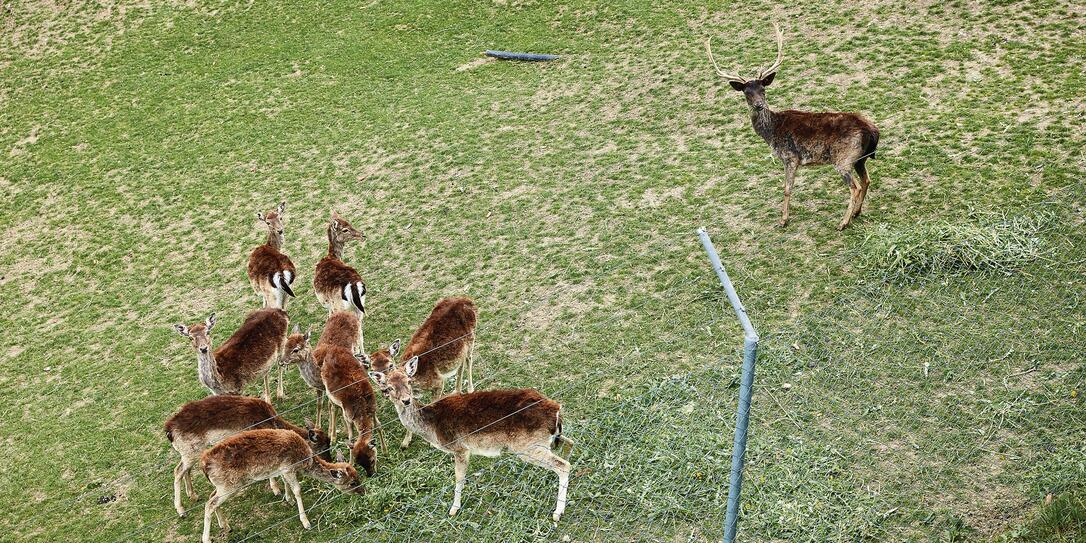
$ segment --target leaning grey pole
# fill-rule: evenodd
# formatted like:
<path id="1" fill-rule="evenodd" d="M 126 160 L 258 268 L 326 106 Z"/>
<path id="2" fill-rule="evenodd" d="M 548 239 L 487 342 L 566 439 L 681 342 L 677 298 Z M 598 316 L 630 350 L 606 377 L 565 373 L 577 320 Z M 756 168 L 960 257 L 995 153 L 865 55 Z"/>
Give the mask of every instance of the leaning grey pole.
<path id="1" fill-rule="evenodd" d="M 732 459 L 723 542 L 733 543 L 735 538 L 742 479 L 755 365 L 759 337 L 747 314 L 745 309 L 734 288 L 705 229 L 700 227 L 697 232 L 710 261 L 744 330 L 744 357 L 741 376 Z"/>

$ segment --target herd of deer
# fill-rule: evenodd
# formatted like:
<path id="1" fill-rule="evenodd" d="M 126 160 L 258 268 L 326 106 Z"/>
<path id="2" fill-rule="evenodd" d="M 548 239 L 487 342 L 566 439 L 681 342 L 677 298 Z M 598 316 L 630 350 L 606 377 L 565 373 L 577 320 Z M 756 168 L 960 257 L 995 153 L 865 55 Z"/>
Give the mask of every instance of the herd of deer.
<path id="1" fill-rule="evenodd" d="M 217 323 L 214 313 L 200 324 L 175 324 L 176 331 L 190 340 L 196 352 L 199 381 L 212 393 L 208 398 L 188 402 L 165 423 L 165 435 L 182 458 L 174 470 L 174 506 L 183 517 L 182 485 L 191 499 L 196 498 L 190 472 L 198 462 L 214 489 L 204 508 L 203 542 L 209 542 L 212 514 L 224 532 L 230 528 L 220 508 L 223 502 L 254 482 L 268 480 L 272 493 L 279 495 L 278 477 L 285 483 L 284 499 L 295 502 L 302 525 L 309 529 L 296 474 L 304 473 L 349 493 L 363 493 L 356 465 L 372 477 L 377 469 L 376 430 L 387 452 L 372 381 L 390 401 L 406 431 L 401 447 L 408 447 L 414 433 L 455 458 L 455 486 L 450 516 L 461 508 L 461 496 L 471 454 L 497 456 L 506 450 L 526 461 L 556 472 L 560 480 L 553 520 L 557 522 L 565 510 L 570 464 L 553 451 L 561 445 L 571 449 L 573 441 L 562 435 L 561 405 L 531 389 L 474 390 L 472 364 L 478 308 L 466 296 L 440 299 L 427 318 L 402 348 L 399 339 L 382 349 L 366 354 L 363 341 L 363 323 L 366 313 L 366 287 L 358 272 L 343 261 L 344 246 L 365 236 L 334 212 L 327 228 L 328 254 L 316 264 L 312 286 L 319 302 L 328 309 L 328 319 L 314 348 L 310 344 L 311 333 L 295 324 L 292 332 L 285 307 L 298 273 L 283 251 L 285 202 L 272 211 L 258 216 L 268 227 L 268 241 L 251 252 L 248 268 L 250 283 L 263 300 L 263 308 L 249 313 L 240 327 L 220 347 L 212 348 L 211 333 Z M 270 373 L 278 368 L 277 398 L 284 398 L 283 367 L 296 364 L 303 381 L 316 392 L 316 424 L 307 419 L 303 428 L 279 416 L 271 404 Z M 330 451 L 336 447 L 337 411 L 342 413 L 351 458 L 345 462 L 341 450 L 333 463 Z M 263 399 L 242 395 L 244 387 L 263 378 Z M 430 392 L 431 403 L 415 402 L 416 388 Z M 455 377 L 453 394 L 445 395 L 446 378 Z M 321 425 L 324 410 L 328 420 L 327 433 Z M 331 405 L 322 407 L 325 396 Z"/>
<path id="2" fill-rule="evenodd" d="M 282 253 L 284 206 L 257 217 L 268 226 L 268 241 L 252 252 L 247 270 L 252 287 L 263 299 L 264 308 L 248 314 L 240 328 L 218 348 L 212 350 L 210 334 L 216 323 L 213 313 L 201 324 L 175 326 L 196 348 L 199 380 L 213 395 L 184 405 L 165 425 L 166 435 L 182 458 L 174 472 L 174 505 L 182 517 L 181 486 L 195 499 L 190 473 L 197 460 L 215 489 L 205 505 L 203 540 L 208 543 L 213 512 L 224 532 L 230 528 L 219 508 L 225 500 L 253 482 L 268 480 L 273 493 L 279 495 L 278 477 L 285 483 L 284 499 L 295 501 L 302 524 L 309 528 L 296 475 L 300 471 L 349 493 L 362 493 L 356 465 L 372 476 L 376 469 L 377 447 L 372 435 L 375 430 L 388 450 L 378 417 L 371 379 L 393 406 L 406 432 L 401 447 L 407 448 L 414 433 L 455 458 L 455 492 L 449 515 L 458 513 L 470 455 L 498 456 L 503 450 L 558 474 L 559 484 L 553 520 L 557 522 L 564 511 L 571 464 L 552 451 L 561 445 L 572 448 L 573 442 L 562 434 L 561 406 L 532 389 L 473 391 L 472 361 L 477 315 L 474 301 L 459 296 L 439 300 L 430 315 L 402 349 L 399 340 L 368 354 L 364 351 L 363 324 L 366 314 L 366 286 L 358 272 L 343 261 L 343 248 L 351 241 L 365 241 L 365 236 L 334 212 L 327 228 L 328 253 L 316 265 L 312 284 L 318 302 L 328 309 L 328 319 L 314 349 L 310 347 L 310 330 L 303 333 L 297 323 L 288 335 L 289 320 L 285 307 L 297 274 L 292 261 Z M 772 83 L 783 58 L 783 37 L 776 23 L 777 55 L 775 62 L 751 80 L 719 69 L 708 41 L 706 51 L 717 72 L 746 97 L 754 129 L 784 164 L 785 178 L 781 226 L 787 225 L 795 172 L 801 165 L 832 164 L 852 193 L 840 230 L 859 215 L 870 183 L 864 162 L 874 155 L 880 132 L 869 120 L 852 113 L 815 113 L 792 110 L 772 111 L 765 102 L 765 88 Z M 296 364 L 304 382 L 316 392 L 316 424 L 294 425 L 278 415 L 270 403 L 269 372 L 278 368 L 277 398 L 283 398 L 283 367 Z M 340 451 L 334 463 L 329 452 L 335 446 L 337 410 L 341 411 L 350 445 L 350 462 L 345 462 Z M 263 378 L 263 399 L 240 396 L 245 385 Z M 414 389 L 430 391 L 431 404 L 415 402 Z M 328 398 L 328 433 L 322 431 L 323 398 Z M 445 380 L 455 375 L 454 394 L 444 395 Z"/>

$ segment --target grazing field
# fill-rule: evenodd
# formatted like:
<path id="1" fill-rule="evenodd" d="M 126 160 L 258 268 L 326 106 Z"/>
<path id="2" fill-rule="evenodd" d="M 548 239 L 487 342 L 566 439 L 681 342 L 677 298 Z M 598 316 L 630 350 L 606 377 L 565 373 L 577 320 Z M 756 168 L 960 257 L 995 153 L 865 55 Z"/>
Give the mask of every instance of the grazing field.
<path id="1" fill-rule="evenodd" d="M 408 337 L 441 295 L 470 295 L 480 307 L 474 378 L 478 387 L 534 386 L 564 404 L 566 433 L 576 440 L 568 512 L 557 527 L 550 522 L 556 477 L 512 459 L 474 458 L 460 515 L 450 520 L 453 461 L 419 440 L 401 452 L 402 429 L 387 401 L 378 411 L 393 444 L 362 496 L 347 496 L 309 479 L 302 483 L 313 530 L 303 530 L 294 509 L 259 486 L 223 507 L 234 525 L 228 541 L 714 541 L 721 536 L 742 337 L 693 231 L 707 226 L 762 337 L 739 533 L 741 541 L 1083 541 L 1086 536 L 1086 158 L 1086 8 L 1075 2 L 620 2 L 127 2 L 0 1 L 0 332 L 0 541 L 197 541 L 203 501 L 186 500 L 189 516 L 179 519 L 171 505 L 173 453 L 161 425 L 182 403 L 203 397 L 192 348 L 171 326 L 219 314 L 213 340 L 219 344 L 259 302 L 244 276 L 248 252 L 265 238 L 255 215 L 286 199 L 286 245 L 300 273 L 289 318 L 319 331 L 324 318 L 310 285 L 331 208 L 365 231 L 369 241 L 346 252 L 369 286 L 365 337 L 371 350 Z M 785 30 L 785 61 L 767 95 L 771 107 L 860 111 L 882 131 L 865 213 L 843 232 L 835 230 L 849 194 L 830 167 L 800 170 L 789 227 L 777 229 L 783 169 L 752 129 L 744 99 L 716 76 L 703 51 L 706 36 L 725 68 L 766 66 L 773 58 L 772 21 Z M 278 410 L 295 423 L 314 413 L 310 392 L 292 368 Z M 482 49 L 558 53 L 556 62 L 526 64 L 482 60 Z M 211 488 L 198 472 L 195 489 L 205 500 Z"/>

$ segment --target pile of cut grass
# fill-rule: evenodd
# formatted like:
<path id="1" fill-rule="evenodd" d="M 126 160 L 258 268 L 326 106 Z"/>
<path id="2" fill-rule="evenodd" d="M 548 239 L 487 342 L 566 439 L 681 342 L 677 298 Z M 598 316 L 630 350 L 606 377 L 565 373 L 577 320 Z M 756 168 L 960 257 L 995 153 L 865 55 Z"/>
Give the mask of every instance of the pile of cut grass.
<path id="1" fill-rule="evenodd" d="M 970 212 L 966 221 L 943 221 L 905 225 L 880 224 L 867 235 L 860 247 L 860 263 L 863 268 L 880 272 L 888 281 L 905 282 L 928 276 L 943 274 L 955 275 L 983 271 L 1013 273 L 1044 256 L 1047 246 L 1045 235 L 1055 224 L 1056 214 L 1049 209 L 1040 209 L 1032 213 L 1012 215 L 1004 212 Z"/>

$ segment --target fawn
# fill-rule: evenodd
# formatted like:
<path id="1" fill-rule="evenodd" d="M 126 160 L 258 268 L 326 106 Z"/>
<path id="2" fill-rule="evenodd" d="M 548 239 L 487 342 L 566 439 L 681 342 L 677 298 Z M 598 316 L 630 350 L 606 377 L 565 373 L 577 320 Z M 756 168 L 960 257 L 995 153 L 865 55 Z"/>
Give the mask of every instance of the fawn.
<path id="1" fill-rule="evenodd" d="M 454 455 L 456 481 L 453 503 L 448 514 L 454 515 L 461 509 L 461 497 L 471 454 L 499 456 L 503 450 L 508 450 L 525 461 L 554 471 L 560 477 L 556 505 L 552 518 L 557 523 L 565 509 L 571 465 L 551 450 L 560 445 L 572 449 L 573 441 L 562 435 L 561 405 L 532 389 L 514 389 L 473 392 L 446 396 L 427 405 L 413 405 L 412 382 L 418 368 L 418 357 L 413 357 L 406 362 L 402 371 L 392 365 L 385 371 L 373 371 L 369 374 L 380 387 L 383 395 L 391 400 L 403 425 L 411 432 L 417 433 L 438 449 Z"/>
<path id="2" fill-rule="evenodd" d="M 777 42 L 777 58 L 770 67 L 760 71 L 753 80 L 720 70 L 711 52 L 711 39 L 706 42 L 707 53 L 717 73 L 727 81 L 734 90 L 744 93 L 755 132 L 769 144 L 774 155 L 783 162 L 785 174 L 782 214 L 779 226 L 784 227 L 788 224 L 790 199 L 797 169 L 801 166 L 831 164 L 842 177 L 851 194 L 849 204 L 842 222 L 838 226 L 839 231 L 848 226 L 853 218 L 860 215 L 870 182 L 865 164 L 868 157 L 874 158 L 880 132 L 873 123 L 858 114 L 839 112 L 809 112 L 794 110 L 775 111 L 769 108 L 765 98 L 765 88 L 771 84 L 783 59 L 783 37 L 779 26 L 774 23 Z M 860 178 L 854 179 L 850 172 L 854 169 Z"/>
<path id="3" fill-rule="evenodd" d="M 185 483 L 186 492 L 191 500 L 197 497 L 192 485 L 191 470 L 197 463 L 204 449 L 232 435 L 251 429 L 280 429 L 289 430 L 306 439 L 311 448 L 327 460 L 331 460 L 329 438 L 322 430 L 314 430 L 307 419 L 305 428 L 301 428 L 278 416 L 272 405 L 258 398 L 227 395 L 215 395 L 199 400 L 188 402 L 175 414 L 168 419 L 164 426 L 166 437 L 182 458 L 174 471 L 174 505 L 180 517 L 186 515 L 181 500 L 181 482 Z M 273 492 L 278 493 L 278 488 L 273 486 Z"/>
<path id="4" fill-rule="evenodd" d="M 371 359 L 389 360 L 388 350 L 377 351 L 370 356 L 362 355 L 356 356 L 349 350 L 339 346 L 329 346 L 322 351 L 321 364 L 321 374 L 328 397 L 331 404 L 329 418 L 330 422 L 329 433 L 333 441 L 336 434 L 336 406 L 342 411 L 349 441 L 354 441 L 352 427 L 358 431 L 358 439 L 351 448 L 350 460 L 364 469 L 368 476 L 373 476 L 376 469 L 376 452 L 373 433 L 375 429 L 380 433 L 382 445 L 387 452 L 386 440 L 376 413 L 376 399 L 365 368 L 362 364 Z"/>
<path id="5" fill-rule="evenodd" d="M 246 384 L 257 377 L 263 377 L 264 385 L 263 399 L 270 402 L 268 372 L 282 357 L 286 350 L 288 321 L 286 312 L 277 308 L 266 308 L 249 313 L 239 329 L 219 347 L 212 352 L 210 334 L 216 322 L 214 314 L 210 315 L 205 322 L 192 325 L 176 324 L 175 328 L 178 333 L 190 339 L 197 353 L 199 378 L 201 383 L 214 394 L 240 394 Z M 280 378 L 277 389 L 277 396 L 283 397 L 283 386 Z"/>
<path id="6" fill-rule="evenodd" d="M 264 307 L 272 307 L 285 309 L 286 296 L 296 297 L 290 286 L 296 277 L 296 271 L 291 259 L 281 252 L 284 240 L 284 233 L 282 217 L 285 209 L 285 202 L 281 202 L 275 210 L 266 214 L 258 212 L 257 216 L 268 228 L 267 241 L 253 250 L 249 259 L 247 271 L 250 283 L 257 294 L 262 297 Z"/>
<path id="7" fill-rule="evenodd" d="M 472 372 L 472 359 L 477 319 L 477 307 L 471 299 L 466 297 L 448 297 L 438 301 L 429 316 L 408 341 L 400 357 L 402 361 L 418 356 L 418 369 L 413 381 L 415 387 L 430 391 L 433 400 L 440 398 L 444 392 L 445 379 L 455 374 L 454 392 L 460 393 L 465 372 L 468 392 L 474 391 Z M 400 447 L 405 448 L 410 444 L 412 433 L 408 430 Z M 372 370 L 381 371 L 386 368 L 379 364 L 374 364 Z M 398 348 L 399 340 L 392 345 Z"/>
<path id="8" fill-rule="evenodd" d="M 328 309 L 330 317 L 337 309 L 345 309 L 355 312 L 361 321 L 365 316 L 365 303 L 366 287 L 357 271 L 342 260 L 343 249 L 348 242 L 356 240 L 360 242 L 365 241 L 365 235 L 339 216 L 336 212 L 332 210 L 332 217 L 327 229 L 328 245 L 328 254 L 316 264 L 314 276 L 314 290 L 319 302 Z M 360 333 L 356 352 L 364 352 L 363 338 Z"/>
<path id="9" fill-rule="evenodd" d="M 304 438 L 290 430 L 263 429 L 246 431 L 227 438 L 202 454 L 200 466 L 215 489 L 205 505 L 202 542 L 210 543 L 210 525 L 213 512 L 223 533 L 229 532 L 229 525 L 220 508 L 225 501 L 242 490 L 252 482 L 266 480 L 277 490 L 276 477 L 282 477 L 288 488 L 283 493 L 289 502 L 291 492 L 297 504 L 299 516 L 304 528 L 309 529 L 311 525 L 306 515 L 296 474 L 300 472 L 335 486 L 345 493 L 363 494 L 363 490 L 356 470 L 338 455 L 335 463 L 326 461 L 315 454 Z"/>

